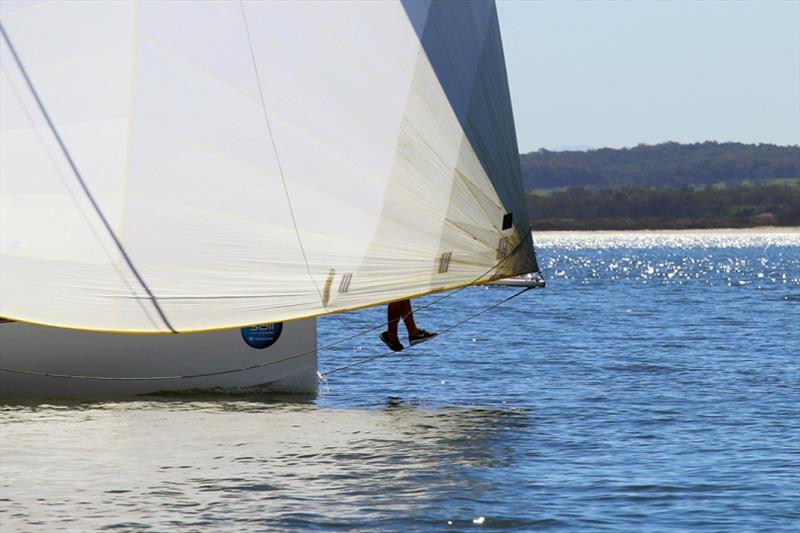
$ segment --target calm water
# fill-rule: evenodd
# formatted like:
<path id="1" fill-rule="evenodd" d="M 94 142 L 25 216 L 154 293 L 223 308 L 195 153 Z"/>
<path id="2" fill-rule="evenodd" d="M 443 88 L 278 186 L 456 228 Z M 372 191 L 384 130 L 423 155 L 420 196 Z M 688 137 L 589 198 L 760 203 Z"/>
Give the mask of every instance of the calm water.
<path id="1" fill-rule="evenodd" d="M 318 398 L 291 400 L 256 398 L 190 399 L 112 403 L 4 406 L 0 438 L 0 527 L 4 532 L 111 529 L 196 530 L 412 530 L 737 531 L 799 531 L 800 515 L 800 232 L 760 234 L 552 234 L 537 238 L 549 287 L 528 293 L 433 342 L 329 377 Z M 441 328 L 513 293 L 513 288 L 470 288 L 417 315 L 424 328 Z M 319 321 L 321 345 L 383 320 L 382 308 Z M 324 371 L 382 350 L 373 335 L 320 354 L 320 369 Z"/>

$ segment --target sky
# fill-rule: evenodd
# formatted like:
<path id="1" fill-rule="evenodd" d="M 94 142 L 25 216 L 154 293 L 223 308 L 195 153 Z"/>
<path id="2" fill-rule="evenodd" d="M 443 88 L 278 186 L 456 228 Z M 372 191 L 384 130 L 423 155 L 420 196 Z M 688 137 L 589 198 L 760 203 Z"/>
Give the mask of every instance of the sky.
<path id="1" fill-rule="evenodd" d="M 723 141 L 800 145 L 800 0 L 758 1 L 590 1 L 496 0 L 521 153 L 544 148 L 551 150 L 569 147 L 630 147 L 641 143 Z"/>

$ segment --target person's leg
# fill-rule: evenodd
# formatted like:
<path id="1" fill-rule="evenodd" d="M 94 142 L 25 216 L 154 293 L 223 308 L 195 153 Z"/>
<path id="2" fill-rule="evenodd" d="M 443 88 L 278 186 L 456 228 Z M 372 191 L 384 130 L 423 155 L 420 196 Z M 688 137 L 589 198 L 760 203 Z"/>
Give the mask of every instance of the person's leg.
<path id="1" fill-rule="evenodd" d="M 401 351 L 403 346 L 398 337 L 398 323 L 403 317 L 403 307 L 402 302 L 392 302 L 387 307 L 387 322 L 388 324 L 387 331 L 383 332 L 379 335 L 380 339 L 391 349 L 394 351 Z"/>
<path id="2" fill-rule="evenodd" d="M 380 335 L 381 340 L 394 351 L 401 351 L 403 347 L 399 340 L 397 331 L 399 320 L 403 320 L 408 331 L 409 342 L 413 345 L 437 336 L 438 334 L 419 329 L 414 320 L 412 307 L 409 299 L 399 301 L 390 303 L 387 307 L 388 325 L 388 330 Z"/>
<path id="3" fill-rule="evenodd" d="M 399 322 L 403 317 L 403 302 L 393 302 L 388 304 L 387 309 L 388 327 L 387 334 L 389 339 L 394 342 L 399 340 L 397 331 Z"/>
<path id="4" fill-rule="evenodd" d="M 398 307 L 398 311 L 402 317 L 409 335 L 410 336 L 416 336 L 419 332 L 414 320 L 412 307 L 409 298 L 395 303 Z"/>

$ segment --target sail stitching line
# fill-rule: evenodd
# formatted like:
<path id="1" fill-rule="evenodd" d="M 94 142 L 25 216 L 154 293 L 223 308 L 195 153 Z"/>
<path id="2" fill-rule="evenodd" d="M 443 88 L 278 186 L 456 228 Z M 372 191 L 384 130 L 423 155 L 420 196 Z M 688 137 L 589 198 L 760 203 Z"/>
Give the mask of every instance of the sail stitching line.
<path id="1" fill-rule="evenodd" d="M 77 375 L 23 370 L 0 367 L 0 371 L 19 374 L 72 379 L 81 379 L 103 381 L 154 381 L 208 377 L 241 372 L 269 366 L 294 359 L 335 346 L 377 330 L 386 326 L 389 322 L 385 322 L 376 326 L 319 347 L 294 354 L 285 358 L 273 361 L 264 361 L 245 367 L 212 372 L 187 375 L 169 376 L 126 377 Z M 415 311 L 420 311 L 430 307 L 450 297 L 475 284 L 510 258 L 520 249 L 527 239 L 526 237 L 515 247 L 509 255 L 499 261 L 495 265 L 468 284 L 452 291 L 433 301 L 418 307 L 402 317 L 401 320 Z M 531 288 L 529 287 L 493 306 L 488 307 L 467 319 L 462 321 L 456 325 L 462 324 L 511 299 Z M 379 354 L 380 358 L 396 353 L 392 351 L 385 354 Z M 445 329 L 442 333 L 452 330 L 457 326 L 451 326 Z M 335 369 L 323 375 L 324 376 L 339 369 Z M 368 361 L 379 357 L 373 356 Z M 529 238 L 532 233 L 528 233 Z"/>
<path id="2" fill-rule="evenodd" d="M 255 74 L 263 113 L 281 178 L 282 183 L 295 233 L 306 268 L 308 275 L 318 294 L 323 307 L 327 308 L 322 293 L 313 276 L 299 231 L 281 160 L 279 154 L 266 107 L 259 73 L 256 61 L 243 1 L 239 1 L 243 20 L 247 36 L 251 59 Z"/>
<path id="3" fill-rule="evenodd" d="M 173 327 L 158 303 L 156 298 L 134 265 L 101 209 L 99 205 L 94 198 L 79 171 L 59 133 L 51 119 L 22 62 L 5 29 L 4 25 L 0 21 L 0 32 L 7 44 L 22 75 L 42 114 L 59 145 L 71 169 L 98 216 L 108 232 L 126 263 L 149 297 L 163 322 L 172 333 L 179 333 Z"/>

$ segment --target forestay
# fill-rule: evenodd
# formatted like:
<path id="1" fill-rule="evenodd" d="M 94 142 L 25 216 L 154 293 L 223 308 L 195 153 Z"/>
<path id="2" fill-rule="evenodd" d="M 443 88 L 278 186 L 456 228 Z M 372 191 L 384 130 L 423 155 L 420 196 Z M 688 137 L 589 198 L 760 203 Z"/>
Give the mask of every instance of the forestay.
<path id="1" fill-rule="evenodd" d="M 525 209 L 513 121 L 495 5 L 481 2 L 2 2 L 0 110 L 0 316 L 62 327 L 128 332 L 186 332 L 287 320 L 351 309 L 537 270 Z"/>

